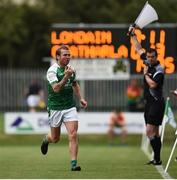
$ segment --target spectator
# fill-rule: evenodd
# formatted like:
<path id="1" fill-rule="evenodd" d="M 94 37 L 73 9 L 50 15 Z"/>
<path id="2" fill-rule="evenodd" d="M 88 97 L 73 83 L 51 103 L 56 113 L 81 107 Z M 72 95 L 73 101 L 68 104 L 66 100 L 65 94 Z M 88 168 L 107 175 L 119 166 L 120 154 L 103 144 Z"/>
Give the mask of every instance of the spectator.
<path id="1" fill-rule="evenodd" d="M 43 109 L 45 108 L 44 95 L 44 93 L 41 87 L 38 83 L 36 79 L 33 79 L 31 83 L 27 89 L 25 90 L 25 94 L 27 98 L 27 104 L 30 112 L 36 112 L 38 108 Z"/>
<path id="2" fill-rule="evenodd" d="M 127 99 L 128 110 L 132 112 L 136 111 L 140 111 L 138 110 L 142 109 L 142 90 L 141 86 L 138 85 L 137 80 L 133 79 L 129 82 L 131 83 L 128 85 L 126 93 Z"/>
<path id="3" fill-rule="evenodd" d="M 110 116 L 109 121 L 109 125 L 108 123 L 109 127 L 108 132 L 109 142 L 111 146 L 113 144 L 113 140 L 115 135 L 115 128 L 120 128 L 121 132 L 120 137 L 121 144 L 125 144 L 125 140 L 127 133 L 127 131 L 125 125 L 125 118 L 123 112 L 122 112 L 117 109 L 113 111 Z"/>

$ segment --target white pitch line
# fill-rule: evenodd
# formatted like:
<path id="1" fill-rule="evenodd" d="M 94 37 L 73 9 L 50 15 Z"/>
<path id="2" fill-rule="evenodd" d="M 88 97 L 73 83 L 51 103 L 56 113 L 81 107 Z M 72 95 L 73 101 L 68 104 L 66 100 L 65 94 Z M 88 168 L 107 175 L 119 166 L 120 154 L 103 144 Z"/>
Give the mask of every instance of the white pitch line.
<path id="1" fill-rule="evenodd" d="M 159 173 L 162 177 L 164 179 L 174 179 L 166 172 L 165 171 L 162 165 L 157 165 L 159 166 L 155 166 L 155 167 Z M 151 154 L 150 154 L 146 151 L 143 149 L 142 149 L 145 154 L 148 158 L 150 161 L 151 159 Z"/>
<path id="2" fill-rule="evenodd" d="M 163 178 L 164 179 L 173 179 L 166 171 L 166 174 L 162 165 L 159 166 L 155 166 L 157 170 L 161 175 Z"/>

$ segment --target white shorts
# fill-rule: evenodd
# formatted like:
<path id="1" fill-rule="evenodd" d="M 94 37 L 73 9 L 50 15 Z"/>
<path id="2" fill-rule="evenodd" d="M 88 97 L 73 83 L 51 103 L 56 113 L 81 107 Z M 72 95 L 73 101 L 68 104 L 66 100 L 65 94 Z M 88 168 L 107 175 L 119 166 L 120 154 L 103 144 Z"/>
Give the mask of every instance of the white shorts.
<path id="1" fill-rule="evenodd" d="M 50 110 L 49 115 L 49 121 L 50 127 L 60 127 L 62 123 L 63 122 L 74 121 L 78 121 L 77 110 L 76 112 L 76 107 L 72 107 L 72 108 L 64 110 L 59 111 L 57 110 Z"/>
<path id="2" fill-rule="evenodd" d="M 29 107 L 37 107 L 39 104 L 40 100 L 40 96 L 38 95 L 29 95 L 27 99 L 27 103 Z"/>

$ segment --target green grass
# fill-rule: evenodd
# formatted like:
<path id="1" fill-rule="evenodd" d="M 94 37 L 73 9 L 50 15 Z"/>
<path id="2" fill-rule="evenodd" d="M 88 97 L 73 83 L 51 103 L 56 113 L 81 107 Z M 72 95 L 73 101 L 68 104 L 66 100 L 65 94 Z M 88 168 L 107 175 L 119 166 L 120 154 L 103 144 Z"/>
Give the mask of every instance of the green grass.
<path id="1" fill-rule="evenodd" d="M 70 163 L 67 146 L 57 146 L 51 145 L 49 154 L 45 157 L 41 155 L 37 146 L 21 147 L 15 146 L 1 147 L 0 154 L 3 155 L 0 160 L 0 164 L 3 165 L 0 169 L 0 178 L 18 178 L 16 179 L 23 178 L 23 179 L 30 178 L 43 178 L 75 178 L 79 179 L 88 178 L 117 178 L 115 179 L 122 178 L 161 178 L 153 166 L 146 167 L 142 165 L 147 159 L 141 151 L 136 147 L 123 147 L 117 148 L 103 147 L 82 146 L 80 147 L 79 158 L 80 165 L 81 165 L 83 170 L 80 172 L 70 172 Z"/>
<path id="2" fill-rule="evenodd" d="M 52 178 L 61 179 L 112 179 L 157 179 L 162 178 L 154 166 L 145 166 L 144 164 L 148 159 L 140 148 L 141 136 L 133 135 L 129 135 L 127 138 L 127 146 L 118 146 L 119 137 L 115 140 L 116 146 L 108 146 L 107 141 L 107 137 L 104 135 L 85 135 L 79 136 L 79 152 L 78 161 L 82 168 L 82 172 L 70 172 L 70 161 L 68 147 L 68 141 L 66 136 L 62 136 L 61 142 L 57 144 L 51 144 L 49 147 L 49 153 L 45 156 L 41 155 L 40 150 L 40 146 L 42 135 L 6 135 L 3 131 L 3 126 L 2 115 L 0 115 L 0 179 L 15 179 L 13 178 L 21 179 L 54 179 Z M 162 159 L 165 167 L 169 156 L 174 142 L 174 130 L 167 126 L 165 137 L 164 146 L 162 150 Z M 177 179 L 177 162 L 174 161 L 174 158 L 177 154 L 177 147 L 168 171 L 171 177 Z"/>
<path id="3" fill-rule="evenodd" d="M 1 156 L 0 161 L 1 166 L 0 171 L 0 178 L 6 179 L 4 178 L 13 179 L 13 178 L 22 179 L 20 178 L 26 179 L 30 178 L 37 179 L 54 178 L 61 179 L 59 178 L 66 179 L 64 178 L 70 179 L 74 178 L 81 179 L 95 179 L 99 178 L 104 179 L 104 178 L 115 179 L 140 179 L 157 179 L 162 178 L 155 168 L 154 166 L 147 166 L 143 165 L 148 159 L 140 149 L 139 147 L 127 146 L 128 147 L 90 146 L 81 146 L 79 150 L 79 163 L 82 168 L 82 172 L 70 172 L 70 161 L 68 151 L 68 147 L 63 145 L 61 146 L 58 144 L 52 145 L 50 145 L 49 153 L 45 156 L 41 155 L 39 150 L 39 146 L 15 146 L 1 147 L 0 152 Z M 173 161 L 170 167 L 171 176 L 174 178 L 177 178 L 177 172 L 176 170 L 177 164 Z"/>

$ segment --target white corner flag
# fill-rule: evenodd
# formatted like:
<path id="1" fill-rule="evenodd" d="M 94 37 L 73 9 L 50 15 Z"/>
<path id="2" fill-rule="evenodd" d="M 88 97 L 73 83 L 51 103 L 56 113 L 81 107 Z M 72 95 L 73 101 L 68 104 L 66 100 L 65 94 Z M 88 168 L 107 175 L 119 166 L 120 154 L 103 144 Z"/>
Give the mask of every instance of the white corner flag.
<path id="1" fill-rule="evenodd" d="M 176 129 L 177 126 L 177 124 L 174 117 L 172 110 L 170 106 L 170 101 L 169 103 L 170 98 L 168 97 L 166 101 L 165 111 L 164 118 L 164 122 L 165 120 L 164 125 L 162 132 L 162 136 L 164 136 L 165 126 L 166 123 L 169 123 L 172 127 Z M 176 139 L 171 152 L 170 155 L 170 156 L 168 160 L 167 164 L 165 168 L 165 173 L 166 173 L 170 163 L 173 153 L 177 144 L 177 137 Z M 176 130 L 175 135 L 177 135 L 177 130 Z M 163 137 L 161 138 L 162 140 L 163 143 Z"/>
<path id="2" fill-rule="evenodd" d="M 169 123 L 175 130 L 177 126 L 177 124 L 175 120 L 172 110 L 170 106 L 170 99 L 171 98 L 167 97 L 165 108 L 165 110 L 163 120 L 161 131 L 161 140 L 163 144 L 164 133 L 165 131 L 165 127 L 166 123 Z"/>
<path id="3" fill-rule="evenodd" d="M 165 122 L 170 124 L 175 130 L 177 126 L 177 124 L 175 120 L 174 115 L 171 108 L 169 99 L 167 99 L 166 106 L 166 108 L 164 109 L 166 109 L 164 117 Z"/>
<path id="4" fill-rule="evenodd" d="M 172 157 L 177 144 L 177 136 L 176 139 L 171 152 L 166 166 L 165 169 L 165 174 L 167 172 L 169 165 L 171 161 L 171 159 Z M 175 135 L 177 135 L 177 131 L 176 129 Z"/>

